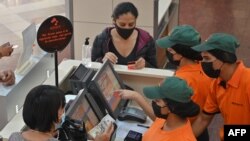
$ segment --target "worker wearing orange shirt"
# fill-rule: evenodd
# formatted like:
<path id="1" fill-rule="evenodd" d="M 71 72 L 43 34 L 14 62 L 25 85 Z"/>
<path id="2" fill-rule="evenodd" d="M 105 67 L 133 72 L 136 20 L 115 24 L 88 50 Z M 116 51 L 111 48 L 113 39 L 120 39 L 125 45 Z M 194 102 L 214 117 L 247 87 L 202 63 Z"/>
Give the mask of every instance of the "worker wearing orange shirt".
<path id="1" fill-rule="evenodd" d="M 172 76 L 174 77 L 169 77 L 162 82 L 159 86 L 155 86 L 147 87 L 143 89 L 144 95 L 148 98 L 153 100 L 151 106 L 147 102 L 142 95 L 135 91 L 125 90 L 120 90 L 120 94 L 121 98 L 126 99 L 131 99 L 136 101 L 150 117 L 154 121 L 149 129 L 145 132 L 143 136 L 142 141 L 197 141 L 193 133 L 191 125 L 187 117 L 197 116 L 200 110 L 198 105 L 191 100 L 191 96 L 193 95 L 193 91 L 191 87 L 188 86 L 186 81 L 180 78 Z"/>
<path id="2" fill-rule="evenodd" d="M 238 40 L 233 36 L 229 34 L 221 33 L 215 33 L 210 36 L 205 42 L 197 46 L 191 48 L 195 50 L 201 52 L 203 59 L 202 63 L 202 67 L 204 71 L 208 76 L 212 78 L 216 78 L 212 83 L 211 88 L 211 92 L 208 96 L 202 112 L 194 122 L 192 126 L 195 134 L 198 135 L 208 126 L 212 119 L 215 113 L 220 113 L 224 119 L 224 124 L 229 125 L 235 124 L 238 125 L 243 125 L 250 124 L 250 69 L 245 67 L 242 61 L 237 61 L 236 50 L 239 46 Z M 223 132 L 221 132 L 221 139 L 224 140 Z"/>
<path id="3" fill-rule="evenodd" d="M 202 108 L 203 107 L 209 92 L 209 87 L 211 83 L 212 79 L 207 76 L 202 70 L 201 64 L 198 62 L 203 59 L 202 58 L 200 54 L 200 52 L 195 51 L 190 47 L 200 44 L 201 40 L 200 35 L 192 26 L 188 25 L 180 25 L 182 26 L 177 26 L 171 31 L 170 35 L 157 40 L 156 42 L 158 46 L 159 47 L 168 49 L 167 50 L 167 56 L 170 63 L 175 64 L 177 67 L 177 71 L 176 69 L 175 75 L 187 81 L 188 85 L 194 90 L 194 95 L 192 96 L 192 100 L 196 103 Z M 199 141 L 209 141 L 209 137 L 207 129 L 196 139 Z M 194 121 L 195 117 L 190 119 L 191 123 Z"/>

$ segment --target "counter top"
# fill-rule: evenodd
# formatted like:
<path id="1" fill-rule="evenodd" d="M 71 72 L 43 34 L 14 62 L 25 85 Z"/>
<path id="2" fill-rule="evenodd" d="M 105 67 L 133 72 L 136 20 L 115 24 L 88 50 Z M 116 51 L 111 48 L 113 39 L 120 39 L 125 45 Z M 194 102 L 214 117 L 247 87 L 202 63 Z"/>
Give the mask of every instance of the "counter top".
<path id="1" fill-rule="evenodd" d="M 166 78 L 166 77 L 174 75 L 174 72 L 170 70 L 162 69 L 149 68 L 145 68 L 138 70 L 134 70 L 128 69 L 126 65 L 114 65 L 114 67 L 115 71 L 119 74 L 125 74 L 138 76 L 142 76 L 158 78 Z M 62 62 L 60 64 L 58 68 L 59 76 L 59 84 L 65 79 L 74 68 L 78 66 L 83 62 L 79 60 L 74 60 L 68 59 L 70 60 L 65 60 Z M 102 65 L 102 63 L 96 62 L 92 62 L 91 64 L 91 68 L 96 69 L 100 68 Z M 53 73 L 52 76 L 43 83 L 47 84 L 54 84 L 54 75 Z"/>

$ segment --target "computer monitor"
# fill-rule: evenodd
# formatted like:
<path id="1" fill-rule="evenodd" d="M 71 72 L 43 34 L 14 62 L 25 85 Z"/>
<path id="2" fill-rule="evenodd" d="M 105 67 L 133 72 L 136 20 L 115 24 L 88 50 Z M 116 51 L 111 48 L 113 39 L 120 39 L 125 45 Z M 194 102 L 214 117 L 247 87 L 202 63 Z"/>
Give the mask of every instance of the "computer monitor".
<path id="1" fill-rule="evenodd" d="M 96 126 L 105 115 L 103 115 L 98 106 L 93 99 L 91 94 L 87 92 L 86 88 L 84 91 L 84 89 L 80 91 L 79 92 L 77 96 L 70 106 L 66 112 L 66 119 L 74 120 L 75 122 L 83 124 L 84 122 L 87 132 L 91 130 L 92 128 Z"/>
<path id="2" fill-rule="evenodd" d="M 125 87 L 122 81 L 114 70 L 113 66 L 108 59 L 103 64 L 102 66 L 97 72 L 93 78 L 88 88 L 88 89 L 91 93 L 97 102 L 102 112 L 105 112 L 103 113 L 104 115 L 107 111 L 112 117 L 116 119 L 121 110 L 127 105 L 128 101 L 128 100 L 121 99 L 121 97 L 120 96 L 114 95 L 114 91 L 121 89 L 124 89 Z"/>
<path id="3" fill-rule="evenodd" d="M 95 74 L 95 71 L 94 70 L 90 68 L 86 68 L 84 65 L 80 64 L 73 72 L 69 78 L 69 80 L 72 92 L 75 94 L 78 94 L 79 90 L 84 89 L 86 89 L 88 84 L 89 84 Z"/>

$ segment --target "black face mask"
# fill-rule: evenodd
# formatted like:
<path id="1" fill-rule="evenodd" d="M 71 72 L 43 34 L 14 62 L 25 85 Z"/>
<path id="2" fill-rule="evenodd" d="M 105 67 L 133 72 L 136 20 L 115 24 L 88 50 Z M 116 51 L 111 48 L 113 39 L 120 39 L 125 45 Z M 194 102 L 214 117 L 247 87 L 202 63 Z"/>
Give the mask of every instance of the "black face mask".
<path id="1" fill-rule="evenodd" d="M 168 116 L 168 114 L 165 115 L 161 113 L 161 108 L 165 108 L 163 107 L 161 107 L 156 104 L 156 102 L 152 101 L 152 106 L 154 113 L 156 117 L 166 119 Z"/>
<path id="2" fill-rule="evenodd" d="M 201 62 L 202 68 L 206 75 L 212 78 L 218 78 L 220 74 L 220 69 L 214 70 L 213 67 L 213 62 Z"/>
<path id="3" fill-rule="evenodd" d="M 116 29 L 118 33 L 122 38 L 126 40 L 127 39 L 130 37 L 133 32 L 135 28 L 136 27 L 129 29 L 121 28 L 115 24 Z"/>
<path id="4" fill-rule="evenodd" d="M 173 60 L 173 54 L 168 51 L 167 50 L 166 54 L 169 61 L 171 63 L 177 66 L 181 65 L 180 64 L 180 60 Z"/>

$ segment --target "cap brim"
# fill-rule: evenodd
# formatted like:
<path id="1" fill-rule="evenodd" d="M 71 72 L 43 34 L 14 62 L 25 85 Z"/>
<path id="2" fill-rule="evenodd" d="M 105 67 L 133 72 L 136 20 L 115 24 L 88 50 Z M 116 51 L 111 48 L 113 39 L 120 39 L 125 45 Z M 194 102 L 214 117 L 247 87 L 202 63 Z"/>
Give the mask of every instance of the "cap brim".
<path id="1" fill-rule="evenodd" d="M 202 43 L 202 44 L 192 47 L 192 49 L 198 52 L 208 51 L 214 49 L 211 45 L 210 47 L 207 43 Z"/>
<path id="2" fill-rule="evenodd" d="M 156 43 L 158 47 L 163 48 L 169 48 L 177 44 L 175 43 L 177 42 L 174 42 L 169 39 L 171 37 L 168 36 L 166 37 L 164 37 L 160 39 L 156 40 Z"/>
<path id="3" fill-rule="evenodd" d="M 153 86 L 155 87 L 145 87 L 143 90 L 144 95 L 148 98 L 151 99 L 160 99 L 161 97 L 160 90 L 159 92 L 159 87 L 157 86 Z"/>

